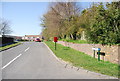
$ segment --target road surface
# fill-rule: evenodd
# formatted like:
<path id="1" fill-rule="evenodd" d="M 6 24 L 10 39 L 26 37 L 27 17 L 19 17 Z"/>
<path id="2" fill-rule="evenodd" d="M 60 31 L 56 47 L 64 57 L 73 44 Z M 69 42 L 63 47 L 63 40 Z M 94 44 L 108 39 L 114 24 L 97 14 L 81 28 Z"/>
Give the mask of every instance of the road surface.
<path id="1" fill-rule="evenodd" d="M 44 43 L 40 42 L 25 42 L 25 43 L 2 52 L 2 79 L 105 79 L 112 78 L 114 77 L 105 76 L 101 76 L 95 73 L 89 72 L 87 72 L 81 69 L 77 71 L 77 70 L 68 66 L 65 69 L 66 64 L 61 62 L 55 58 L 55 57 Z"/>

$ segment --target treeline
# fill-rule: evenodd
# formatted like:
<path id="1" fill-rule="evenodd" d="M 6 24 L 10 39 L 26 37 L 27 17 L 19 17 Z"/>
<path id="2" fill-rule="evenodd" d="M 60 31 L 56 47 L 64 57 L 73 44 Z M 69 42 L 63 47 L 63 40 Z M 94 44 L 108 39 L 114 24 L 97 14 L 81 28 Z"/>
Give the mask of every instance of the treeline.
<path id="1" fill-rule="evenodd" d="M 83 33 L 82 33 L 84 30 L 85 38 L 86 40 L 93 43 L 110 44 L 116 44 L 120 43 L 120 2 L 116 2 L 108 3 L 105 4 L 101 3 L 94 4 L 89 8 L 82 11 L 79 9 L 81 9 L 79 3 L 73 2 L 58 2 L 50 4 L 49 9 L 46 14 L 44 14 L 42 21 L 43 30 L 42 35 L 43 35 L 45 39 L 50 39 L 54 37 L 55 36 L 59 37 L 59 39 L 65 39 L 80 40 Z"/>

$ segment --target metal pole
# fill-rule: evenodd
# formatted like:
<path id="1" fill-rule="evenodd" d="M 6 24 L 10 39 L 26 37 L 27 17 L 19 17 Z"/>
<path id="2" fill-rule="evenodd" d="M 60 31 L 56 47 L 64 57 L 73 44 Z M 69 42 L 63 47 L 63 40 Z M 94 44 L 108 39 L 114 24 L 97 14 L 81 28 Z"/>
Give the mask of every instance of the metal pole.
<path id="1" fill-rule="evenodd" d="M 94 56 L 93 56 L 95 59 L 95 49 L 94 52 Z"/>
<path id="2" fill-rule="evenodd" d="M 100 50 L 98 50 L 98 61 L 100 61 Z"/>
<path id="3" fill-rule="evenodd" d="M 55 51 L 56 49 L 56 41 L 55 43 Z"/>

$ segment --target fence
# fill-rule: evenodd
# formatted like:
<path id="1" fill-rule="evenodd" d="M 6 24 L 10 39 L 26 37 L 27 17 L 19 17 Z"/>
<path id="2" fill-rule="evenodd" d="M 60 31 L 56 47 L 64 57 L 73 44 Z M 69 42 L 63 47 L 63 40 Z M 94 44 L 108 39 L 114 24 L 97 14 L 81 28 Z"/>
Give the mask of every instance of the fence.
<path id="1" fill-rule="evenodd" d="M 14 38 L 10 37 L 0 37 L 0 46 L 3 46 L 8 45 L 12 43 L 14 43 Z"/>

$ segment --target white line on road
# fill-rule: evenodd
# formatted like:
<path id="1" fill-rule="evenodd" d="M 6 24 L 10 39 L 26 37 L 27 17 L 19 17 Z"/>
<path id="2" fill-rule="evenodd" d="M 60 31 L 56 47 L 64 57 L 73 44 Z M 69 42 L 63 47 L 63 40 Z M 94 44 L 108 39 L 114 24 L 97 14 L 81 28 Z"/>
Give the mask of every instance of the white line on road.
<path id="1" fill-rule="evenodd" d="M 25 50 L 26 53 L 27 49 L 28 51 L 30 47 L 29 47 Z"/>
<path id="2" fill-rule="evenodd" d="M 13 62 L 23 54 L 20 54 L 12 60 L 4 66 L 0 69 L 4 69 L 5 68 Z"/>

